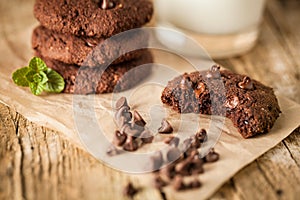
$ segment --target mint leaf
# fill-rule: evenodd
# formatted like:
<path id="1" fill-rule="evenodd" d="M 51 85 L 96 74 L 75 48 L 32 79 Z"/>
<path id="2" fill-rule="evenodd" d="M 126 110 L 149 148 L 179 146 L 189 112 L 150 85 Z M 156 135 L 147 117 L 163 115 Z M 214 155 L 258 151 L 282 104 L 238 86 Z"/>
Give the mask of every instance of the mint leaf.
<path id="1" fill-rule="evenodd" d="M 45 84 L 48 80 L 46 73 L 45 73 L 42 71 L 38 73 L 35 72 L 31 70 L 32 71 L 29 71 L 26 75 L 26 79 L 27 77 L 28 82 L 32 82 Z"/>
<path id="2" fill-rule="evenodd" d="M 39 71 L 39 76 L 41 76 L 42 77 L 40 83 L 44 84 L 49 80 L 45 72 L 41 71 L 40 73 Z"/>
<path id="3" fill-rule="evenodd" d="M 26 75 L 29 71 L 30 70 L 29 67 L 24 67 L 22 68 L 17 70 L 13 73 L 12 78 L 15 84 L 19 86 L 28 87 L 29 85 L 29 83 L 26 77 Z"/>
<path id="4" fill-rule="evenodd" d="M 38 83 L 33 82 L 29 83 L 29 86 L 31 90 L 31 92 L 35 95 L 39 95 L 43 92 L 44 88 L 43 84 L 42 83 Z"/>
<path id="5" fill-rule="evenodd" d="M 63 78 L 60 74 L 53 70 L 48 68 L 45 72 L 48 78 L 48 80 L 46 84 L 44 86 L 45 91 L 49 92 L 53 92 L 58 93 L 62 91 L 63 91 L 64 87 L 65 87 L 65 83 Z"/>
<path id="6" fill-rule="evenodd" d="M 17 70 L 12 74 L 12 78 L 15 84 L 19 86 L 21 86 L 30 87 L 31 91 L 34 95 L 40 95 L 44 90 L 48 92 L 54 92 L 58 93 L 63 91 L 65 84 L 63 77 L 55 71 L 47 67 L 44 61 L 37 57 L 33 57 L 29 63 L 29 67 L 25 67 Z"/>
<path id="7" fill-rule="evenodd" d="M 33 83 L 37 81 L 37 77 L 35 77 L 37 73 L 38 72 L 32 71 L 30 68 L 30 71 L 26 74 L 26 78 L 29 83 Z"/>
<path id="8" fill-rule="evenodd" d="M 45 63 L 41 58 L 35 57 L 31 59 L 29 64 L 29 68 L 33 70 L 35 72 L 39 72 L 47 70 L 47 67 Z"/>

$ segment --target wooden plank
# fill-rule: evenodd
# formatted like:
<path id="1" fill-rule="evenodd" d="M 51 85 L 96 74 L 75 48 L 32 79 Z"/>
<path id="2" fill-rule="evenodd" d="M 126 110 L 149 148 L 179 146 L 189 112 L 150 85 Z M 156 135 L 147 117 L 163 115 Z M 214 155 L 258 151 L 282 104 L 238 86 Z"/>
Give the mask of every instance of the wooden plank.
<path id="1" fill-rule="evenodd" d="M 145 188 L 140 181 L 141 177 L 137 175 L 132 175 L 117 171 L 106 166 L 95 159 L 88 154 L 82 149 L 69 142 L 63 135 L 55 131 L 42 127 L 30 122 L 20 115 L 16 113 L 6 106 L 0 103 L 0 146 L 6 148 L 0 148 L 0 199 L 101 199 L 126 199 L 123 195 L 123 187 L 130 181 L 138 188 L 142 188 L 141 192 L 134 199 L 161 199 L 160 192 L 151 187 Z"/>

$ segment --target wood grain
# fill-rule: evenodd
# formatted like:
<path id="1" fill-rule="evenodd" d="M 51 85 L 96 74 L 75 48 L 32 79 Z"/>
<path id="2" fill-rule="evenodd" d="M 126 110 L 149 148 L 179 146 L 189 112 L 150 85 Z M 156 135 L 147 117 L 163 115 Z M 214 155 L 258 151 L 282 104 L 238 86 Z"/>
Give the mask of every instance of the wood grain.
<path id="1" fill-rule="evenodd" d="M 0 103 L 0 131 L 1 135 L 0 142 L 0 199 L 121 199 L 123 196 L 122 191 L 124 186 L 129 182 L 133 182 L 135 187 L 143 189 L 136 195 L 136 199 L 161 199 L 161 194 L 151 187 L 147 188 L 139 186 L 138 175 L 131 175 L 114 170 L 101 163 L 92 157 L 83 150 L 68 141 L 62 134 L 40 126 L 30 122 L 10 108 Z"/>
<path id="2" fill-rule="evenodd" d="M 60 133 L 40 126 L 29 121 L 14 110 L 0 103 L 0 199 L 126 199 L 122 193 L 122 187 L 130 181 L 142 191 L 133 199 L 166 199 L 165 195 L 150 187 L 144 188 L 137 175 L 122 173 L 108 167 L 96 160 L 79 147 L 72 143 Z M 295 0 L 269 0 L 259 41 L 256 47 L 246 55 L 229 59 L 216 61 L 237 72 L 247 74 L 254 78 L 274 87 L 279 92 L 283 91 L 290 98 L 300 103 L 300 26 L 296 25 L 300 23 L 300 2 Z M 212 196 L 211 199 L 298 199 L 300 194 L 300 128 L 297 128 L 291 135 L 265 154 L 249 165 L 238 173 Z M 10 45 L 13 52 L 16 48 L 11 37 L 6 39 Z M 5 8 L 1 6 L 0 11 L 5 12 Z M 17 6 L 13 2 L 10 6 Z"/>

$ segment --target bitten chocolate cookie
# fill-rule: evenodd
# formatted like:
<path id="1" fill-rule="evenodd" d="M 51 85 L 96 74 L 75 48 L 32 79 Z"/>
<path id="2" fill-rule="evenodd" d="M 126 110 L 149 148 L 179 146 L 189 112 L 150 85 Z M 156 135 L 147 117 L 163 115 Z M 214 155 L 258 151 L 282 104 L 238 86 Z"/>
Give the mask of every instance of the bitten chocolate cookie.
<path id="1" fill-rule="evenodd" d="M 44 57 L 57 60 L 69 64 L 83 65 L 93 67 L 102 64 L 110 63 L 117 64 L 126 61 L 128 61 L 141 56 L 145 50 L 140 50 L 148 45 L 148 34 L 140 30 L 132 31 L 122 35 L 113 37 L 106 40 L 103 38 L 79 37 L 68 34 L 63 34 L 47 29 L 43 26 L 39 26 L 34 29 L 32 37 L 32 47 L 40 53 Z M 137 49 L 139 50 L 130 52 L 131 49 Z"/>
<path id="2" fill-rule="evenodd" d="M 65 82 L 65 86 L 64 93 L 85 94 L 91 94 L 95 93 L 98 94 L 102 93 L 119 92 L 130 88 L 134 86 L 146 78 L 150 74 L 151 70 L 151 66 L 138 67 L 138 66 L 149 63 L 150 65 L 153 61 L 152 56 L 149 51 L 145 51 L 143 55 L 140 57 L 131 61 L 115 65 L 111 65 L 104 70 L 105 65 L 92 68 L 88 67 L 79 67 L 78 65 L 74 65 L 66 64 L 56 60 L 44 58 L 37 53 L 39 52 L 35 53 L 44 60 L 48 67 L 53 69 L 63 76 Z"/>
<path id="3" fill-rule="evenodd" d="M 153 12 L 153 5 L 151 1 L 147 0 L 73 0 L 37 0 L 34 6 L 34 15 L 44 27 L 59 32 L 67 34 L 74 34 L 78 36 L 85 36 L 102 38 L 101 37 L 106 38 L 118 33 L 131 29 L 140 27 L 151 20 Z"/>
<path id="4" fill-rule="evenodd" d="M 222 115 L 230 118 L 241 134 L 244 138 L 248 138 L 258 134 L 267 133 L 273 126 L 281 111 L 276 97 L 272 88 L 268 87 L 257 81 L 253 80 L 246 76 L 234 73 L 227 70 L 219 70 L 219 66 L 213 66 L 211 70 L 205 71 L 198 71 L 188 74 L 186 73 L 169 82 L 162 94 L 161 99 L 163 103 L 168 105 L 178 112 L 184 113 L 188 113 L 192 112 L 196 113 Z"/>

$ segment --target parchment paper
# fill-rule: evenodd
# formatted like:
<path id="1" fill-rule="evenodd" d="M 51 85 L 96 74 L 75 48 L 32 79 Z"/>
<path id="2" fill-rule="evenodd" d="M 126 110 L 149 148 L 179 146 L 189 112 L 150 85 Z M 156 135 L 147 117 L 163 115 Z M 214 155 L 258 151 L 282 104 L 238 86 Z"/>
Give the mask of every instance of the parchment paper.
<path id="1" fill-rule="evenodd" d="M 227 120 L 223 123 L 212 126 L 210 116 L 185 115 L 184 117 L 163 106 L 160 100 L 161 91 L 168 80 L 184 72 L 189 72 L 195 70 L 192 66 L 177 56 L 158 51 L 154 52 L 155 62 L 166 65 L 171 68 L 155 68 L 152 75 L 140 86 L 123 94 L 88 96 L 79 96 L 63 94 L 47 94 L 40 96 L 35 96 L 31 94 L 28 88 L 17 87 L 11 80 L 11 73 L 18 68 L 25 66 L 33 55 L 30 44 L 32 30 L 37 24 L 31 13 L 31 4 L 26 5 L 15 15 L 9 15 L 13 8 L 2 13 L 0 47 L 0 61 L 1 65 L 0 72 L 0 101 L 14 108 L 28 119 L 39 124 L 59 131 L 79 146 L 92 152 L 95 157 L 100 157 L 106 148 L 97 138 L 101 136 L 93 132 L 94 128 L 88 125 L 95 121 L 101 131 L 109 141 L 116 128 L 113 118 L 112 106 L 119 96 L 131 94 L 128 98 L 130 106 L 139 111 L 146 120 L 150 129 L 154 130 L 158 128 L 162 117 L 167 117 L 175 128 L 175 134 L 181 135 L 187 133 L 194 133 L 194 129 L 199 127 L 214 130 L 222 130 L 222 133 L 215 146 L 216 151 L 220 153 L 220 160 L 215 163 L 205 165 L 205 173 L 200 175 L 200 179 L 203 184 L 202 189 L 183 192 L 171 192 L 174 199 L 192 199 L 192 197 L 205 198 L 209 196 L 238 171 L 277 144 L 291 133 L 300 123 L 300 106 L 277 93 L 282 113 L 269 134 L 249 139 L 243 139 L 232 125 L 231 121 Z M 153 144 L 144 146 L 138 153 L 150 152 L 163 147 L 162 136 L 157 136 Z M 212 63 L 200 60 L 194 60 L 199 65 L 206 68 Z M 154 77 L 160 77 L 159 85 L 150 81 Z M 218 136 L 211 133 L 210 141 L 216 140 Z M 79 123 L 84 118 L 90 123 Z M 148 179 L 142 181 L 145 185 L 150 183 Z M 93 108 L 92 113 L 88 114 L 89 108 Z M 128 155 L 121 158 L 126 162 Z M 142 167 L 144 163 L 141 163 L 137 168 Z M 168 186 L 165 190 L 172 190 Z M 111 158 L 101 159 L 106 161 Z M 223 119 L 217 119 L 220 123 Z"/>

